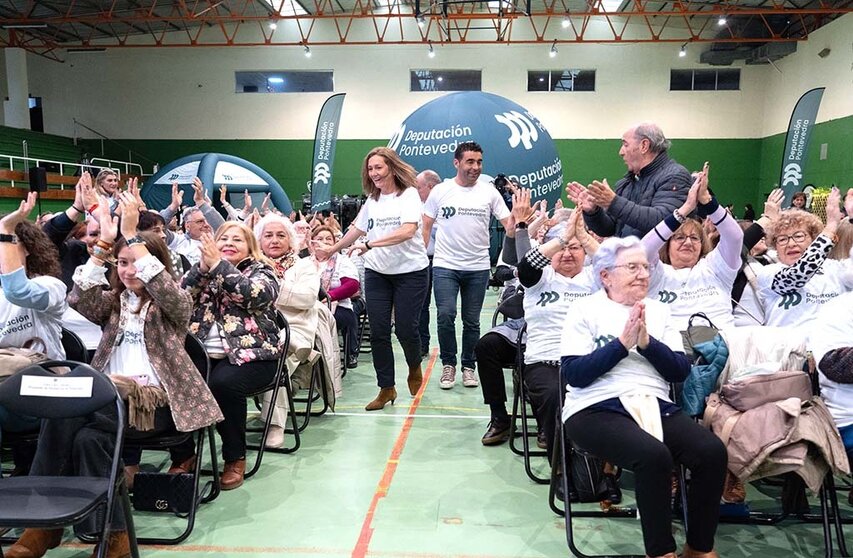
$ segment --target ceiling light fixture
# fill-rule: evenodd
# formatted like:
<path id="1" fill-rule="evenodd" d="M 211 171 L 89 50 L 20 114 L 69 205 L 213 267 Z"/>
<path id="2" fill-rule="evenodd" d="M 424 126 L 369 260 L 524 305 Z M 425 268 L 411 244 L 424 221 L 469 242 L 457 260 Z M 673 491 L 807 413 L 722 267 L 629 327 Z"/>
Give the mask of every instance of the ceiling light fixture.
<path id="1" fill-rule="evenodd" d="M 549 57 L 553 58 L 557 56 L 558 51 L 556 47 L 556 40 L 554 40 L 550 49 L 549 53 Z"/>
<path id="2" fill-rule="evenodd" d="M 681 47 L 678 56 L 681 57 L 685 57 L 687 53 L 687 43 L 684 43 Z"/>
<path id="3" fill-rule="evenodd" d="M 277 23 L 273 21 L 271 21 L 268 25 L 269 29 L 273 30 L 277 29 Z"/>
<path id="4" fill-rule="evenodd" d="M 430 58 L 434 58 L 436 55 L 432 44 L 430 40 L 428 50 L 428 57 Z"/>
<path id="5" fill-rule="evenodd" d="M 306 58 L 310 58 L 312 54 L 310 49 L 309 46 L 305 45 L 304 48 L 304 55 Z"/>
<path id="6" fill-rule="evenodd" d="M 718 26 L 722 26 L 726 25 L 727 21 L 725 14 L 722 14 L 718 19 Z"/>
<path id="7" fill-rule="evenodd" d="M 276 84 L 280 84 L 284 83 L 284 79 L 281 77 L 272 76 L 274 77 L 268 77 L 267 81 L 270 83 Z"/>
<path id="8" fill-rule="evenodd" d="M 561 25 L 563 29 L 567 28 L 571 25 L 571 21 L 568 15 L 566 15 L 562 18 Z"/>
<path id="9" fill-rule="evenodd" d="M 5 24 L 1 26 L 4 29 L 41 29 L 49 27 L 46 23 L 39 23 L 37 24 Z"/>

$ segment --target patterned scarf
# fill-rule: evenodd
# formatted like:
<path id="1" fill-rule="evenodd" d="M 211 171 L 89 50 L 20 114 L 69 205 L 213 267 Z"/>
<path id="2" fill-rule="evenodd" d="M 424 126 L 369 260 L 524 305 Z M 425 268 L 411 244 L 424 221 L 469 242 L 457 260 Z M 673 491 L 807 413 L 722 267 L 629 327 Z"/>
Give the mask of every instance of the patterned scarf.
<path id="1" fill-rule="evenodd" d="M 295 253 L 292 251 L 275 259 L 270 258 L 277 277 L 282 278 L 287 270 L 294 265 L 298 258 Z"/>

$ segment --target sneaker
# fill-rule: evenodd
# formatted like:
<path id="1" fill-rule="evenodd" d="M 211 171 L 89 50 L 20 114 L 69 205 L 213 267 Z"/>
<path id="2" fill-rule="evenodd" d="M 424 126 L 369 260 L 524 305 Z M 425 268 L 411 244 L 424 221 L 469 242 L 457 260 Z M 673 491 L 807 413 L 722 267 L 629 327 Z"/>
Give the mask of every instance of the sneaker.
<path id="1" fill-rule="evenodd" d="M 463 367 L 462 370 L 462 383 L 464 387 L 474 388 L 479 386 L 479 383 L 473 368 Z"/>
<path id="2" fill-rule="evenodd" d="M 493 418 L 490 422 L 487 430 L 481 440 L 482 444 L 488 446 L 501 444 L 509 440 L 511 423 L 508 417 L 501 419 Z"/>
<path id="3" fill-rule="evenodd" d="M 451 389 L 455 383 L 456 371 L 456 367 L 452 365 L 444 365 L 442 371 L 439 383 L 441 389 Z"/>
<path id="4" fill-rule="evenodd" d="M 356 355 L 351 355 L 347 357 L 346 369 L 352 369 L 357 368 L 358 364 L 358 356 Z"/>
<path id="5" fill-rule="evenodd" d="M 544 430 L 539 430 L 537 434 L 537 439 L 536 444 L 538 448 L 543 449 L 547 449 L 547 441 L 546 436 Z"/>

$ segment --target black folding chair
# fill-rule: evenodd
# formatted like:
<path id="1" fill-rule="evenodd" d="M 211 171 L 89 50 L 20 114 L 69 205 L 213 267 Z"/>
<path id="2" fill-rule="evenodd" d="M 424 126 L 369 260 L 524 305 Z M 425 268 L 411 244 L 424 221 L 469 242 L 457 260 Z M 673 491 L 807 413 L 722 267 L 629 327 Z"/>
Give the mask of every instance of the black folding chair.
<path id="1" fill-rule="evenodd" d="M 85 345 L 76 333 L 63 327 L 61 330 L 61 343 L 66 355 L 66 359 L 69 360 L 88 364 L 90 362 L 89 353 Z"/>
<path id="2" fill-rule="evenodd" d="M 151 544 L 174 545 L 183 542 L 192 532 L 198 507 L 202 504 L 213 500 L 220 494 L 219 475 L 213 425 L 194 432 L 184 433 L 176 430 L 149 438 L 125 440 L 125 446 L 145 450 L 157 450 L 166 451 L 172 447 L 195 437 L 195 449 L 196 461 L 192 471 L 193 479 L 192 505 L 186 515 L 187 525 L 179 535 L 170 538 L 156 537 L 138 537 L 140 544 Z M 185 349 L 202 377 L 207 381 L 210 369 L 210 362 L 202 341 L 188 333 L 185 339 Z M 204 441 L 206 435 L 209 440 L 213 479 L 205 483 L 204 487 L 200 490 L 200 479 L 202 472 L 202 456 L 204 452 Z"/>
<path id="3" fill-rule="evenodd" d="M 66 419 L 88 415 L 111 404 L 115 405 L 117 416 L 115 440 L 109 477 L 27 476 L 7 478 L 0 482 L 0 525 L 13 528 L 31 528 L 54 529 L 74 525 L 93 513 L 101 513 L 101 541 L 108 541 L 112 528 L 112 517 L 118 496 L 124 513 L 132 557 L 138 558 L 139 554 L 127 490 L 120 465 L 124 430 L 124 404 L 116 388 L 107 376 L 84 364 L 70 361 L 51 361 L 38 365 L 27 367 L 0 384 L 0 403 L 14 413 L 48 419 Z M 44 386 L 49 383 L 58 384 L 63 387 L 80 391 L 80 395 L 65 393 L 54 394 Z M 72 369 L 59 379 L 48 369 L 65 366 Z M 98 553 L 99 558 L 106 556 L 108 544 L 101 544 Z"/>
<path id="4" fill-rule="evenodd" d="M 292 453 L 298 450 L 301 444 L 300 432 L 307 426 L 307 418 L 304 426 L 300 428 L 294 406 L 293 388 L 286 364 L 287 355 L 290 342 L 290 328 L 286 318 L 278 311 L 275 316 L 277 324 L 284 336 L 284 340 L 275 375 L 271 383 L 249 396 L 255 399 L 256 405 L 260 408 L 257 397 L 266 392 L 271 391 L 270 406 L 262 427 L 247 427 L 247 432 L 261 433 L 260 444 L 247 444 L 247 448 L 257 451 L 256 459 L 252 467 L 246 471 L 244 477 L 249 478 L 259 470 L 265 451 L 283 454 Z M 274 448 L 266 447 L 266 441 L 271 427 L 275 402 L 282 387 L 284 387 L 288 405 L 288 414 L 291 427 L 284 429 L 285 433 L 294 436 L 292 445 L 281 448 Z"/>

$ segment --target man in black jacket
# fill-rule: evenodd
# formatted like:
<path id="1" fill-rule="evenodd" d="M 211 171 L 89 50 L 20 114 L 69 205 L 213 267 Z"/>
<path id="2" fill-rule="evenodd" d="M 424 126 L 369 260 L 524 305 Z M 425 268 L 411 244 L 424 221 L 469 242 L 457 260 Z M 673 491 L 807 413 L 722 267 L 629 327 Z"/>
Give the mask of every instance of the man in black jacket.
<path id="1" fill-rule="evenodd" d="M 602 237 L 614 236 L 623 237 L 634 235 L 641 238 L 658 223 L 683 204 L 692 183 L 691 174 L 682 166 L 668 156 L 667 151 L 671 143 L 656 124 L 646 123 L 634 126 L 623 134 L 619 152 L 629 171 L 617 184 L 614 192 L 609 186 L 606 180 L 594 182 L 586 188 L 574 181 L 568 187 L 569 198 L 584 209 L 584 219 L 589 229 Z"/>

